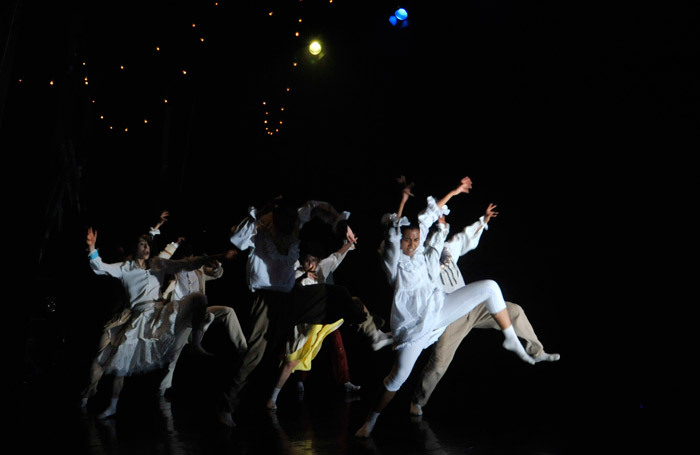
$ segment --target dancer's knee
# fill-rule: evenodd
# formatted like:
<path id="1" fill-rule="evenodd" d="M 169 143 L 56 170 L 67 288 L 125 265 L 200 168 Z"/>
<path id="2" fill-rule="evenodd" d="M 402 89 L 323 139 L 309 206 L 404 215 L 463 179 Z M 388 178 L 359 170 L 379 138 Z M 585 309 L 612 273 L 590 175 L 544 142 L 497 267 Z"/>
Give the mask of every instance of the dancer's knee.
<path id="1" fill-rule="evenodd" d="M 403 384 L 408 378 L 410 371 L 405 371 L 404 369 L 400 369 L 394 368 L 385 378 L 383 382 L 385 389 L 390 392 L 394 392 L 398 391 Z"/>

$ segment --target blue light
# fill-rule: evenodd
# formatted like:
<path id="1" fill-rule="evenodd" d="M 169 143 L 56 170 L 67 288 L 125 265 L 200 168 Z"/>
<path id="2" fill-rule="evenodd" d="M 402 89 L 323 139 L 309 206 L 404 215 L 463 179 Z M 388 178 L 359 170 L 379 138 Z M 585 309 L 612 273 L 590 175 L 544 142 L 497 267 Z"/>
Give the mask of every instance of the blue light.
<path id="1" fill-rule="evenodd" d="M 391 17 L 390 15 L 389 22 L 393 25 L 391 26 L 395 26 L 397 24 L 398 20 L 396 16 L 392 15 Z"/>
<path id="2" fill-rule="evenodd" d="M 402 21 L 406 19 L 408 14 L 407 15 L 407 11 L 403 8 L 400 8 L 396 10 L 394 14 L 397 19 Z"/>

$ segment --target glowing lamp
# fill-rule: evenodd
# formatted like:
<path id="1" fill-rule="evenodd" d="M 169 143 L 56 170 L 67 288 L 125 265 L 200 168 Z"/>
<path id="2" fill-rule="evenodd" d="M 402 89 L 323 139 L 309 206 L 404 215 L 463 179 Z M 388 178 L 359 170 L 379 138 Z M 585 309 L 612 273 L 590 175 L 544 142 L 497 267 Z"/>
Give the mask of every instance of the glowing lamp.
<path id="1" fill-rule="evenodd" d="M 319 55 L 322 49 L 320 44 L 318 41 L 314 41 L 309 44 L 309 52 L 313 55 Z"/>
<path id="2" fill-rule="evenodd" d="M 401 21 L 405 20 L 406 19 L 408 15 L 406 10 L 404 8 L 400 8 L 396 10 L 394 14 L 397 19 Z"/>

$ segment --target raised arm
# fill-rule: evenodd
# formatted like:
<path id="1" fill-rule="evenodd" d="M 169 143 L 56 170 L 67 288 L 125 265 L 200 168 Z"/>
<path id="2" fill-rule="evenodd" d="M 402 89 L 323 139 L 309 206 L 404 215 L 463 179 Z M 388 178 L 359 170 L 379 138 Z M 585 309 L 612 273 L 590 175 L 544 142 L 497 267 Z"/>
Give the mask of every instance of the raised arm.
<path id="1" fill-rule="evenodd" d="M 397 177 L 397 182 L 403 185 L 402 192 L 402 196 L 397 213 L 397 219 L 402 217 L 403 210 L 409 197 L 415 196 L 412 192 L 412 188 L 414 187 L 414 183 L 412 182 L 409 184 L 406 183 L 406 177 L 402 175 L 398 179 Z"/>
<path id="2" fill-rule="evenodd" d="M 446 194 L 446 195 L 436 203 L 439 208 L 443 208 L 451 198 L 457 195 L 464 193 L 468 193 L 472 186 L 472 182 L 469 177 L 465 177 L 460 181 L 460 185 Z"/>
<path id="3" fill-rule="evenodd" d="M 96 247 L 97 235 L 97 230 L 93 230 L 93 228 L 89 226 L 86 238 L 86 243 L 88 246 L 90 265 L 91 269 L 98 275 L 108 275 L 119 278 L 122 274 L 121 264 L 109 264 L 103 262 Z"/>
<path id="4" fill-rule="evenodd" d="M 150 228 L 150 234 L 153 236 L 160 234 L 160 228 L 167 220 L 168 215 L 169 217 L 169 212 L 164 210 L 165 211 L 162 211 L 158 221 L 155 226 Z"/>
<path id="5" fill-rule="evenodd" d="M 305 223 L 313 219 L 318 219 L 332 226 L 334 231 L 339 222 L 349 219 L 350 213 L 348 212 L 339 212 L 328 202 L 313 200 L 309 200 L 298 211 L 298 215 L 299 229 L 301 229 Z"/>
<path id="6" fill-rule="evenodd" d="M 338 267 L 349 251 L 353 249 L 357 239 L 353 237 L 350 241 L 351 236 L 349 234 L 346 238 L 346 242 L 335 252 L 318 262 L 316 269 L 319 278 L 319 282 L 326 282 L 328 278 Z"/>
<path id="7" fill-rule="evenodd" d="M 449 248 L 452 255 L 455 258 L 462 256 L 477 247 L 481 236 L 484 231 L 488 229 L 488 223 L 490 219 L 496 217 L 499 213 L 495 211 L 496 205 L 490 203 L 484 215 L 480 217 L 480 219 L 468 226 L 458 233 L 454 234 L 444 245 Z"/>
<path id="8" fill-rule="evenodd" d="M 257 212 L 254 207 L 250 207 L 248 216 L 241 221 L 238 225 L 234 226 L 231 230 L 230 242 L 240 250 L 245 251 L 254 245 L 253 239 L 257 231 Z"/>

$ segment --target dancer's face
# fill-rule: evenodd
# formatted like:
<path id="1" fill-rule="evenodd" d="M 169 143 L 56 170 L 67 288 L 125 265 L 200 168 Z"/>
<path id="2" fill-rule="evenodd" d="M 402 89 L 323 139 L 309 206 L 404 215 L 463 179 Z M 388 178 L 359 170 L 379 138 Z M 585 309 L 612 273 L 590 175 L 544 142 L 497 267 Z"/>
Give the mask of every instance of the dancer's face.
<path id="1" fill-rule="evenodd" d="M 142 259 L 147 260 L 150 256 L 150 248 L 149 244 L 146 240 L 142 239 L 140 239 L 137 245 L 136 254 L 136 258 L 138 259 Z"/>
<path id="2" fill-rule="evenodd" d="M 312 255 L 307 255 L 304 257 L 303 264 L 304 270 L 307 272 L 315 272 L 318 262 L 318 258 Z"/>
<path id="3" fill-rule="evenodd" d="M 413 255 L 420 245 L 420 231 L 417 229 L 408 229 L 403 232 L 400 244 L 401 251 L 405 254 L 409 256 L 413 256 Z"/>

